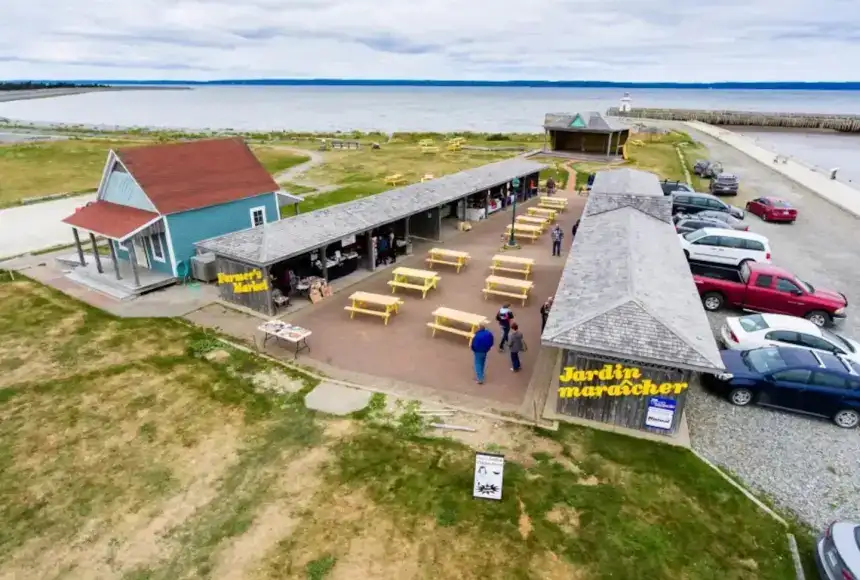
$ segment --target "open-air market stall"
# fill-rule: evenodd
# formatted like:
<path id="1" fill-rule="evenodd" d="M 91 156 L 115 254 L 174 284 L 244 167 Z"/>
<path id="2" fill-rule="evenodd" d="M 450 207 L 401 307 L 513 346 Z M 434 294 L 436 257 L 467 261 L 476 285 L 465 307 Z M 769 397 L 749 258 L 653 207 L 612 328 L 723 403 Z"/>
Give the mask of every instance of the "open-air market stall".
<path id="1" fill-rule="evenodd" d="M 690 383 L 695 372 L 720 372 L 724 366 L 671 220 L 671 200 L 664 196 L 656 175 L 635 170 L 624 169 L 597 173 L 541 339 L 544 345 L 561 349 L 561 362 L 558 373 L 550 387 L 544 416 L 562 420 L 572 417 L 668 435 L 677 433 Z"/>
<path id="2" fill-rule="evenodd" d="M 408 252 L 413 238 L 441 241 L 443 216 L 451 205 L 474 195 L 505 187 L 514 179 L 536 179 L 545 165 L 524 159 L 514 158 L 391 190 L 386 192 L 292 217 L 197 243 L 197 252 L 214 254 L 218 273 L 222 273 L 221 295 L 223 299 L 268 314 L 273 314 L 277 303 L 309 286 L 310 298 L 330 292 L 326 283 L 361 268 L 372 270 Z M 240 276 L 254 282 L 253 288 L 234 290 L 232 279 L 223 276 Z"/>

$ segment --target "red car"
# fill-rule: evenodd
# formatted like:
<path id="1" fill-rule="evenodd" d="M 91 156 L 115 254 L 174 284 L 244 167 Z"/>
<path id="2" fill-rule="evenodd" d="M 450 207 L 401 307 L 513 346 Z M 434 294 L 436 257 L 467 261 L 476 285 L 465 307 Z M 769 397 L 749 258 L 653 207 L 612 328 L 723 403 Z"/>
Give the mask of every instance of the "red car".
<path id="1" fill-rule="evenodd" d="M 746 210 L 750 213 L 757 215 L 764 221 L 782 222 L 793 223 L 797 218 L 798 212 L 786 201 L 782 199 L 774 197 L 760 197 L 750 201 L 746 205 Z"/>

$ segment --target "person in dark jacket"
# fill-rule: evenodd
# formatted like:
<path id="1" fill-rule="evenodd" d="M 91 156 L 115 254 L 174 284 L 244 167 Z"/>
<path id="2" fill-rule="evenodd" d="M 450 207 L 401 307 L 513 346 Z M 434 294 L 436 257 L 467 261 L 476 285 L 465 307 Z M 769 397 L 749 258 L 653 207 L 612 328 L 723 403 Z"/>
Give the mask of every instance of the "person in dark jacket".
<path id="1" fill-rule="evenodd" d="M 556 185 L 555 180 L 551 177 L 549 177 L 546 183 L 546 187 L 547 193 L 550 196 L 554 194 L 555 193 Z"/>
<path id="2" fill-rule="evenodd" d="M 471 343 L 471 349 L 473 353 L 476 380 L 478 384 L 483 384 L 485 379 L 485 370 L 487 354 L 492 349 L 494 342 L 494 337 L 491 331 L 488 330 L 485 325 L 481 324 Z"/>
<path id="3" fill-rule="evenodd" d="M 503 351 L 508 339 L 510 329 L 510 325 L 514 317 L 513 313 L 510 309 L 510 304 L 505 303 L 497 314 L 496 319 L 500 326 L 502 337 L 499 344 L 499 352 Z"/>
<path id="4" fill-rule="evenodd" d="M 560 225 L 556 224 L 554 228 L 551 230 L 552 250 L 552 256 L 561 256 L 561 249 L 563 238 L 563 232 Z"/>
<path id="5" fill-rule="evenodd" d="M 580 219 L 577 219 L 572 228 L 572 239 L 575 238 L 580 222 Z"/>
<path id="6" fill-rule="evenodd" d="M 553 301 L 553 297 L 551 295 L 546 301 L 540 308 L 541 321 L 541 333 L 544 329 L 552 306 Z"/>
<path id="7" fill-rule="evenodd" d="M 518 373 L 521 369 L 520 353 L 527 350 L 523 334 L 519 329 L 518 324 L 515 322 L 511 324 L 509 348 L 512 365 L 511 370 Z"/>

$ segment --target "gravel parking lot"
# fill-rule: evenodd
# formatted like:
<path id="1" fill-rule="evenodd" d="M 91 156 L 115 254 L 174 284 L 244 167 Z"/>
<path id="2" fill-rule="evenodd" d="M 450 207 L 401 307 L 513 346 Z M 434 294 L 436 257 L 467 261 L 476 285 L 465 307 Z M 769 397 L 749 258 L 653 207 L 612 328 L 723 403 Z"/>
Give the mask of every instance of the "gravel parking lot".
<path id="1" fill-rule="evenodd" d="M 818 529 L 835 519 L 860 519 L 860 431 L 841 429 L 829 422 L 760 407 L 737 408 L 722 399 L 696 388 L 691 392 L 687 408 L 692 444 L 697 451 L 739 477 L 747 484 L 797 514 L 802 521 Z M 786 198 L 799 209 L 800 217 L 794 225 L 766 224 L 753 215 L 746 218 L 752 231 L 765 235 L 770 239 L 775 264 L 785 267 L 812 284 L 841 291 L 849 298 L 848 317 L 837 328 L 851 338 L 860 338 L 860 264 L 860 220 L 807 191 L 736 150 L 696 131 L 687 131 L 709 148 L 711 158 L 722 162 L 726 170 L 737 174 L 741 181 L 741 195 L 728 202 L 742 207 L 748 199 L 767 194 Z M 715 331 L 727 316 L 739 315 L 735 312 L 708 313 Z"/>

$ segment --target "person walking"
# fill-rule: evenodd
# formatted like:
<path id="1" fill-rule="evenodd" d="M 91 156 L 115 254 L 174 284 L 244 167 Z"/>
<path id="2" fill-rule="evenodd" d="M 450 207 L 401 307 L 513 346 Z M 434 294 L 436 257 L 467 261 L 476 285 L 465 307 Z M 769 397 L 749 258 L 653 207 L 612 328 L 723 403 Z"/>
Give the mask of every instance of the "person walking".
<path id="1" fill-rule="evenodd" d="M 551 232 L 552 246 L 552 256 L 560 256 L 563 237 L 563 232 L 559 224 L 556 224 Z"/>
<path id="2" fill-rule="evenodd" d="M 474 365 L 476 380 L 477 384 L 483 384 L 485 379 L 485 370 L 487 354 L 493 348 L 494 338 L 492 332 L 488 330 L 484 324 L 481 324 L 471 343 L 471 349 L 473 353 Z"/>
<path id="3" fill-rule="evenodd" d="M 544 329 L 552 306 L 553 301 L 553 297 L 551 295 L 540 308 L 541 322 L 541 333 Z"/>
<path id="4" fill-rule="evenodd" d="M 518 324 L 514 322 L 511 325 L 510 339 L 509 348 L 512 365 L 511 370 L 513 372 L 519 372 L 521 368 L 520 353 L 527 350 L 523 334 L 519 329 Z"/>
<path id="5" fill-rule="evenodd" d="M 555 192 L 556 184 L 553 178 L 549 177 L 546 183 L 546 187 L 547 193 L 548 196 L 552 196 Z"/>
<path id="6" fill-rule="evenodd" d="M 508 341 L 511 323 L 514 317 L 513 313 L 510 309 L 510 304 L 506 303 L 500 309 L 496 315 L 496 319 L 500 326 L 502 337 L 499 344 L 499 352 L 503 351 L 505 346 Z"/>

